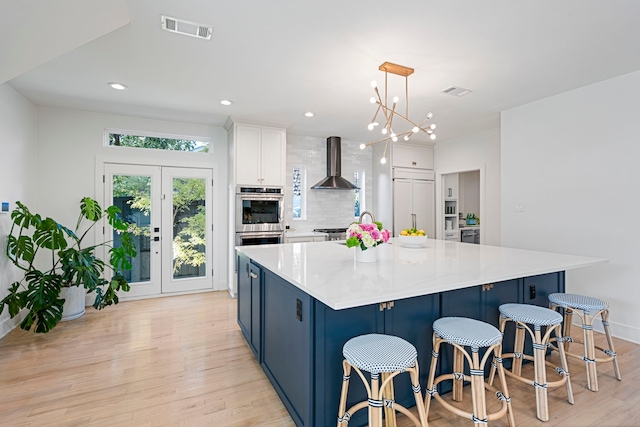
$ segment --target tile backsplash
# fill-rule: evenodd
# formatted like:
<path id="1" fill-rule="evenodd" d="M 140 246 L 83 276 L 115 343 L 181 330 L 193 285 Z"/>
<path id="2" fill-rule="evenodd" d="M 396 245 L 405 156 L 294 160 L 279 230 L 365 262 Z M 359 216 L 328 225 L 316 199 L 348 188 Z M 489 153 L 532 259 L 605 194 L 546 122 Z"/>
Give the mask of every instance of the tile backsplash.
<path id="1" fill-rule="evenodd" d="M 314 190 L 310 188 L 327 175 L 327 145 L 326 138 L 320 138 L 287 134 L 287 163 L 285 195 L 285 223 L 298 232 L 304 232 L 311 231 L 315 228 L 333 228 L 346 227 L 355 220 L 354 213 L 354 191 L 344 190 Z M 354 172 L 364 172 L 365 178 L 364 211 L 372 206 L 372 149 L 359 150 L 360 142 L 353 142 L 342 139 L 341 144 L 342 161 L 341 166 L 341 175 L 350 182 L 354 182 Z M 304 167 L 306 171 L 306 181 L 307 213 L 306 220 L 293 220 L 292 205 L 293 183 L 292 176 L 294 167 Z"/>

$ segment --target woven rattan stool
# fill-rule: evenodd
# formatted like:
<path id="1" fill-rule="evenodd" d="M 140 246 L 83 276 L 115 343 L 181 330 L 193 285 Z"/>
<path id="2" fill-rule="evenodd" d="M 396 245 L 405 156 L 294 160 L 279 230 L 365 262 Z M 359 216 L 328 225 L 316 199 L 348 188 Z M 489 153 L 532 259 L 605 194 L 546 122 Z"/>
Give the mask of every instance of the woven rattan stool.
<path id="1" fill-rule="evenodd" d="M 569 403 L 574 403 L 571 385 L 565 353 L 561 345 L 560 350 L 561 367 L 556 367 L 545 359 L 546 351 L 553 333 L 560 335 L 562 324 L 562 316 L 550 309 L 533 305 L 521 304 L 504 304 L 499 307 L 500 314 L 500 331 L 504 333 L 507 322 L 512 321 L 516 323 L 516 333 L 513 353 L 502 354 L 502 359 L 513 358 L 512 371 L 506 371 L 507 375 L 534 386 L 536 395 L 537 418 L 543 421 L 549 421 L 547 389 L 565 385 Z M 522 360 L 530 360 L 534 362 L 534 380 L 521 376 Z M 547 382 L 546 371 L 546 366 L 553 366 L 560 375 L 562 379 L 552 382 Z M 524 354 L 525 331 L 529 332 L 533 345 L 533 356 Z M 490 377 L 492 382 L 495 374 L 495 366 L 491 370 Z M 543 336 L 541 329 L 546 326 L 546 331 Z M 533 331 L 529 326 L 533 325 Z"/>
<path id="2" fill-rule="evenodd" d="M 462 417 L 472 420 L 475 425 L 486 425 L 488 421 L 497 419 L 507 414 L 510 427 L 515 427 L 504 371 L 500 361 L 502 341 L 502 334 L 494 326 L 477 320 L 458 317 L 445 317 L 435 321 L 433 325 L 433 351 L 425 398 L 425 412 L 428 418 L 429 409 L 432 397 L 440 403 L 446 409 Z M 436 387 L 443 380 L 453 380 L 453 401 L 462 401 L 462 388 L 464 381 L 469 381 L 471 385 L 473 412 L 467 412 L 444 401 L 437 392 Z M 450 343 L 454 349 L 453 372 L 441 375 L 435 378 L 436 369 L 441 343 Z M 497 361 L 497 369 L 501 383 L 502 391 L 498 391 L 484 381 L 484 365 L 493 352 Z M 486 409 L 485 388 L 494 392 L 501 402 L 501 409 L 488 415 Z M 466 376 L 463 371 L 465 358 L 470 366 L 470 377 Z M 480 359 L 479 348 L 487 348 L 484 356 Z M 467 347 L 472 350 L 469 354 Z"/>
<path id="3" fill-rule="evenodd" d="M 614 368 L 616 379 L 621 381 L 621 376 L 608 322 L 609 306 L 607 302 L 597 298 L 575 294 L 553 293 L 548 296 L 551 309 L 564 308 L 564 330 L 561 337 L 556 340 L 564 343 L 564 348 L 568 356 L 584 360 L 586 364 L 587 378 L 587 387 L 593 391 L 598 391 L 597 371 L 596 363 L 612 361 Z M 600 314 L 609 349 L 602 348 L 594 344 L 593 328 L 593 320 Z M 583 331 L 583 341 L 571 339 L 571 330 L 572 316 L 574 312 L 581 318 Z M 584 349 L 582 354 L 571 353 L 568 346 L 572 342 L 582 343 Z M 603 351 L 607 357 L 596 358 L 595 349 Z"/>
<path id="4" fill-rule="evenodd" d="M 395 410 L 403 413 L 418 426 L 427 426 L 419 380 L 419 372 L 416 349 L 412 344 L 396 336 L 377 334 L 368 334 L 351 338 L 343 347 L 343 368 L 344 372 L 342 390 L 340 400 L 337 426 L 346 426 L 353 414 L 368 405 L 370 427 L 382 427 L 383 406 L 387 415 L 387 425 L 391 424 L 388 419 L 392 417 L 395 423 Z M 412 388 L 414 393 L 419 419 L 403 406 L 393 401 L 393 378 L 403 372 L 408 372 L 411 377 Z M 346 405 L 351 369 L 356 371 L 362 380 L 368 393 L 368 400 L 357 403 L 346 411 Z M 370 372 L 371 386 L 368 382 L 362 371 Z"/>

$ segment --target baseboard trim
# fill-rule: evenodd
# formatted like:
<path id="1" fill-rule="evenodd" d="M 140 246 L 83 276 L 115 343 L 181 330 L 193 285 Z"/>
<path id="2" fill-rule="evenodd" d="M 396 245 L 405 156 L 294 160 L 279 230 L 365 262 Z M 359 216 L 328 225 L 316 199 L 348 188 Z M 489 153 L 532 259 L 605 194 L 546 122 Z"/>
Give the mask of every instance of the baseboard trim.
<path id="1" fill-rule="evenodd" d="M 0 322 L 0 339 L 1 339 L 18 326 L 24 317 L 23 313 L 19 313 L 16 317 L 12 318 L 6 318 L 4 321 Z"/>

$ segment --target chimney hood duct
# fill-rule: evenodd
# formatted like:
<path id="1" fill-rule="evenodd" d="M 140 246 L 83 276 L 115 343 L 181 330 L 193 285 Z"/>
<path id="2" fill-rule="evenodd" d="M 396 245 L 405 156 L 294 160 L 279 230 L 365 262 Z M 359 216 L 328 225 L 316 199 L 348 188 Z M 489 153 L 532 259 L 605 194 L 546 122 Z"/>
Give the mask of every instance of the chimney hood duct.
<path id="1" fill-rule="evenodd" d="M 341 137 L 332 136 L 327 139 L 327 177 L 323 179 L 311 188 L 315 189 L 355 190 L 360 188 L 341 177 Z"/>

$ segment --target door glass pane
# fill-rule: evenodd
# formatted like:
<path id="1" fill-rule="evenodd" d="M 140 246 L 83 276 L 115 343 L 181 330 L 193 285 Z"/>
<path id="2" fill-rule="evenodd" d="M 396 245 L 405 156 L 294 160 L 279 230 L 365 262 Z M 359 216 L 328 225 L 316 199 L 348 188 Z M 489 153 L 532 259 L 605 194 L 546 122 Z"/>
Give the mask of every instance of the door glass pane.
<path id="1" fill-rule="evenodd" d="M 205 179 L 199 178 L 173 178 L 172 191 L 173 199 L 173 275 L 173 279 L 196 277 L 202 277 L 206 275 L 206 230 Z"/>
<path id="2" fill-rule="evenodd" d="M 131 283 L 149 281 L 151 269 L 150 246 L 151 180 L 150 176 L 113 175 L 113 204 L 121 209 L 121 214 L 124 220 L 130 224 L 130 231 L 133 233 L 138 255 L 132 261 L 132 269 L 124 272 L 125 278 Z M 113 231 L 114 246 L 119 248 L 121 235 Z"/>

